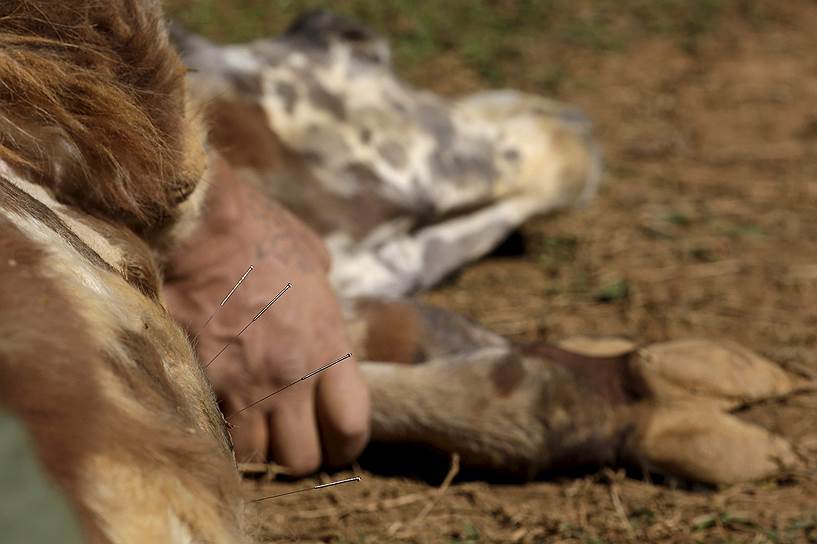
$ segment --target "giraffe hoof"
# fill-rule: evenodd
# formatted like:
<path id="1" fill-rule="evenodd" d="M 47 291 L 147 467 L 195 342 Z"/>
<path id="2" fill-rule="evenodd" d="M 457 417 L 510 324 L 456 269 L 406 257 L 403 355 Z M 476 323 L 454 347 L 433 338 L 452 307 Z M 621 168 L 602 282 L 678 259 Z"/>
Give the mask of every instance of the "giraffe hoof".
<path id="1" fill-rule="evenodd" d="M 636 433 L 634 449 L 636 462 L 652 471 L 709 484 L 728 484 L 758 480 L 775 476 L 783 470 L 795 467 L 798 461 L 788 441 L 757 426 L 745 422 L 732 415 L 710 408 L 683 404 L 662 406 L 652 411 Z"/>
<path id="2" fill-rule="evenodd" d="M 784 370 L 765 358 L 732 342 L 717 342 L 700 339 L 686 339 L 650 345 L 639 350 L 631 362 L 634 373 L 642 379 L 648 396 L 657 401 L 669 401 L 687 398 L 694 398 L 723 409 L 728 409 L 747 402 L 784 395 L 795 389 L 797 384 Z"/>

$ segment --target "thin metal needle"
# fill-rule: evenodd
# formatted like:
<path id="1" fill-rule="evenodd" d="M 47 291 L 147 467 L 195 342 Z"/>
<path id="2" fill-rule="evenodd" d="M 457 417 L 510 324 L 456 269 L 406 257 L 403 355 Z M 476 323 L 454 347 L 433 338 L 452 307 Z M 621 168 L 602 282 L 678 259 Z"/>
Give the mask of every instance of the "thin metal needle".
<path id="1" fill-rule="evenodd" d="M 250 273 L 254 270 L 254 266 L 250 265 L 246 271 L 208 318 L 199 329 L 199 332 L 195 336 L 192 343 L 195 343 L 200 335 L 219 310 L 223 307 L 236 290 Z"/>
<path id="2" fill-rule="evenodd" d="M 229 415 L 224 418 L 229 420 L 232 417 L 239 414 L 260 403 L 307 379 L 319 373 L 324 371 L 346 359 L 350 358 L 352 354 L 348 353 L 343 356 L 329 363 L 284 386 L 247 406 Z"/>
<path id="3" fill-rule="evenodd" d="M 251 320 L 229 341 L 224 346 L 204 367 L 206 369 L 247 329 L 250 325 L 261 317 L 288 289 L 292 287 L 291 283 L 287 283 L 285 287 Z"/>
<path id="4" fill-rule="evenodd" d="M 283 497 L 289 495 L 310 491 L 316 490 L 348 483 L 357 482 L 361 481 L 361 477 L 354 477 L 328 483 L 292 491 L 281 493 L 256 499 L 246 502 L 253 503 Z"/>

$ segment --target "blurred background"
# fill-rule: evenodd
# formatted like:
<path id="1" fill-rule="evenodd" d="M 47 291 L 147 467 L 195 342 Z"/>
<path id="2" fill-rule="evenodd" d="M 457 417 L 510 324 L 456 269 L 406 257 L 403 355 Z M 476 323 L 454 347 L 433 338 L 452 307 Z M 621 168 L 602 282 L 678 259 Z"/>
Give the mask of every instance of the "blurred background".
<path id="1" fill-rule="evenodd" d="M 389 37 L 398 69 L 403 76 L 418 84 L 439 84 L 438 90 L 454 92 L 468 91 L 475 86 L 507 86 L 551 94 L 570 89 L 570 69 L 573 62 L 565 53 L 577 49 L 599 52 L 624 51 L 642 39 L 659 35 L 674 39 L 686 52 L 695 50 L 702 35 L 717 28 L 723 18 L 738 17 L 754 24 L 761 24 L 769 15 L 758 0 L 454 0 L 444 4 L 431 0 L 339 0 L 335 1 L 299 0 L 169 0 L 166 12 L 190 29 L 221 43 L 239 43 L 280 33 L 294 17 L 308 9 L 321 8 L 352 16 Z M 440 70 L 453 77 L 453 81 L 439 81 Z"/>
<path id="2" fill-rule="evenodd" d="M 803 377 L 817 377 L 817 31 L 817 3 L 811 0 L 511 0 L 387 1 L 369 0 L 309 1 L 169 0 L 167 13 L 192 31 L 224 44 L 277 35 L 303 9 L 319 7 L 348 14 L 385 35 L 392 45 L 397 74 L 412 84 L 449 97 L 486 88 L 508 87 L 549 96 L 580 106 L 594 122 L 605 156 L 604 188 L 593 203 L 581 211 L 530 221 L 487 258 L 460 271 L 421 298 L 471 316 L 493 330 L 518 340 L 553 339 L 576 334 L 624 335 L 642 342 L 690 336 L 737 340 Z M 783 479 L 722 489 L 691 489 L 668 482 L 658 485 L 611 471 L 522 485 L 463 482 L 448 490 L 421 523 L 413 523 L 439 482 L 417 481 L 372 475 L 364 488 L 303 495 L 267 507 L 257 529 L 266 541 L 380 542 L 397 540 L 439 542 L 817 542 L 817 478 L 812 470 Z M 817 459 L 817 403 L 813 397 L 792 397 L 745 410 L 741 416 L 792 439 L 806 458 Z"/>

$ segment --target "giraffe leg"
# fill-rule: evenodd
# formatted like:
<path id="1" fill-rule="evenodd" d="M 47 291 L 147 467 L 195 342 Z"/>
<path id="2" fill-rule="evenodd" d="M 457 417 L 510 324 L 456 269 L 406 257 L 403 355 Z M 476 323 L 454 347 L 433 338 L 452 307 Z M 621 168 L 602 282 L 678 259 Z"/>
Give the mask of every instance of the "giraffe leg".
<path id="1" fill-rule="evenodd" d="M 454 313 L 409 301 L 399 300 L 365 299 L 347 303 L 349 331 L 361 359 L 371 361 L 361 365 L 373 398 L 372 434 L 374 441 L 420 443 L 442 451 L 460 453 L 463 466 L 491 470 L 514 475 L 533 476 L 542 471 L 615 462 L 619 426 L 617 406 L 625 401 L 619 375 L 626 366 L 612 359 L 592 358 L 557 350 L 522 349 Z"/>
<path id="2" fill-rule="evenodd" d="M 741 403 L 784 394 L 796 387 L 795 381 L 773 363 L 733 343 L 686 339 L 638 348 L 623 339 L 573 338 L 554 346 L 541 343 L 517 347 L 456 314 L 406 301 L 357 301 L 357 341 L 366 354 L 392 363 L 364 363 L 363 369 L 373 394 L 373 438 L 380 441 L 422 443 L 442 451 L 461 453 L 463 465 L 531 476 L 556 469 L 627 462 L 668 475 L 713 484 L 753 480 L 768 477 L 797 462 L 788 441 L 729 414 L 727 410 Z"/>

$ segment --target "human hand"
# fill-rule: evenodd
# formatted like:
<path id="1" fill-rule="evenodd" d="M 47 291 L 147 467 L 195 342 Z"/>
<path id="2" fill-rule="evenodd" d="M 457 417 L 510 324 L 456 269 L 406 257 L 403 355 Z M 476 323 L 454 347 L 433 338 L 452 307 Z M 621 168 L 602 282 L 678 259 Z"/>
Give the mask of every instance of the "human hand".
<path id="1" fill-rule="evenodd" d="M 300 475 L 316 471 L 321 464 L 338 465 L 350 462 L 360 453 L 369 436 L 369 394 L 355 361 L 349 359 L 243 412 L 239 410 L 348 352 L 350 345 L 346 337 L 338 305 L 327 279 L 329 257 L 320 239 L 290 213 L 264 196 L 257 188 L 237 178 L 224 161 L 214 157 L 214 181 L 208 196 L 206 216 L 196 233 L 171 255 L 164 291 L 170 313 L 194 334 L 198 334 L 197 352 L 205 365 L 229 342 L 230 346 L 206 369 L 225 413 L 230 419 L 238 461 L 274 460 Z M 290 281 L 294 286 L 238 338 L 234 336 Z M 251 264 L 255 268 L 204 329 L 200 328 Z"/>

